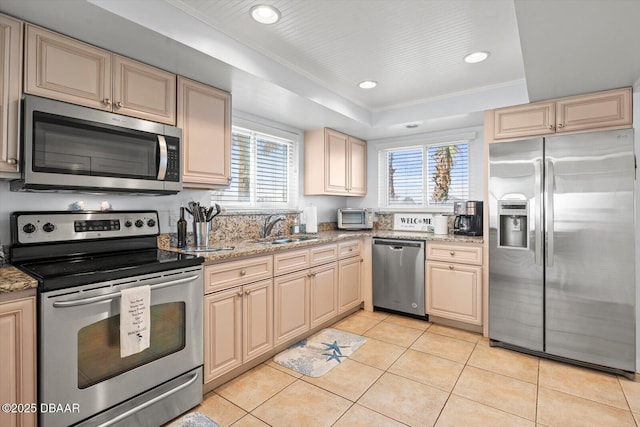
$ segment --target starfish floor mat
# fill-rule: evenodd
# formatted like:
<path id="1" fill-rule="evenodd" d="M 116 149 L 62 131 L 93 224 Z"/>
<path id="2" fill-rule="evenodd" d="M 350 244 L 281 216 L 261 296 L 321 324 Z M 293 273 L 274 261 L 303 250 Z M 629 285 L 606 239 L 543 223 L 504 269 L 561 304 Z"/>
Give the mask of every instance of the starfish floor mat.
<path id="1" fill-rule="evenodd" d="M 275 356 L 273 361 L 289 369 L 293 370 L 310 377 L 319 377 L 328 372 L 357 350 L 360 346 L 366 342 L 365 338 L 359 335 L 354 334 L 334 329 L 324 329 L 313 335 L 298 342 Z"/>

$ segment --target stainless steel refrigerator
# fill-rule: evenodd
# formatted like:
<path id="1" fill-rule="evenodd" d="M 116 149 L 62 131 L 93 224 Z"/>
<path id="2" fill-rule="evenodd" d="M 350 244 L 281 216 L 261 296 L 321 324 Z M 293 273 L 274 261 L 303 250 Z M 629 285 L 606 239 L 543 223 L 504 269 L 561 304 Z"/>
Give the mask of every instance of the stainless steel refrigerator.
<path id="1" fill-rule="evenodd" d="M 489 243 L 489 334 L 492 344 L 612 370 L 636 372 L 634 195 L 635 165 L 633 130 L 626 129 L 489 144 L 490 170 L 489 195 L 490 230 Z"/>

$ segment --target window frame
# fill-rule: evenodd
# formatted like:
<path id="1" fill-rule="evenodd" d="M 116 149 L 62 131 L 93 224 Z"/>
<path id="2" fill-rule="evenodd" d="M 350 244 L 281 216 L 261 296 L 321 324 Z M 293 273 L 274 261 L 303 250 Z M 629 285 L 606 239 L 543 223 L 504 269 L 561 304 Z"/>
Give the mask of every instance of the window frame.
<path id="1" fill-rule="evenodd" d="M 433 172 L 428 169 L 429 157 L 429 148 L 463 144 L 467 146 L 466 160 L 467 192 L 466 198 L 471 197 L 472 190 L 471 179 L 472 172 L 471 165 L 474 139 L 475 135 L 466 134 L 450 138 L 438 138 L 434 140 L 422 140 L 414 138 L 404 143 L 390 143 L 378 146 L 378 204 L 380 212 L 452 212 L 454 200 L 443 204 L 431 202 L 431 195 L 429 191 L 429 181 Z M 421 194 L 424 201 L 420 204 L 400 204 L 394 205 L 389 203 L 389 173 L 388 154 L 393 152 L 404 151 L 414 149 L 422 149 L 422 189 Z"/>
<path id="2" fill-rule="evenodd" d="M 249 135 L 251 156 L 250 165 L 250 174 L 251 180 L 249 202 L 242 202 L 238 200 L 225 199 L 224 194 L 230 187 L 224 187 L 213 191 L 211 202 L 223 204 L 230 211 L 288 211 L 297 209 L 299 193 L 299 133 L 266 125 L 248 120 L 240 119 L 237 125 L 234 120 L 231 132 Z M 288 190 L 286 203 L 268 202 L 257 202 L 257 142 L 260 137 L 274 142 L 285 144 L 289 147 L 288 160 L 286 165 Z M 233 164 L 232 166 L 232 180 L 233 178 Z"/>

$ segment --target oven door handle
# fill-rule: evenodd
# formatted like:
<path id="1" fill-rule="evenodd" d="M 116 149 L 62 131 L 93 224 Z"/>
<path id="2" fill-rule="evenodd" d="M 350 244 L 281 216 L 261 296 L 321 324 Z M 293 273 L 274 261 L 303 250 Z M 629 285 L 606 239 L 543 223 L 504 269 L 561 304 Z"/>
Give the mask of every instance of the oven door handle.
<path id="1" fill-rule="evenodd" d="M 186 382 L 153 398 L 137 406 L 132 408 L 112 419 L 104 423 L 99 425 L 98 427 L 107 427 L 112 425 L 128 417 L 133 414 L 138 412 L 179 391 L 191 385 L 197 380 L 198 376 L 198 372 L 195 372 Z"/>
<path id="2" fill-rule="evenodd" d="M 53 307 L 59 308 L 72 307 L 84 305 L 115 299 L 120 297 L 121 293 L 120 291 L 112 293 L 83 299 L 60 301 L 53 302 Z M 187 277 L 150 286 L 151 291 L 190 282 L 198 278 L 198 275 L 193 275 Z"/>

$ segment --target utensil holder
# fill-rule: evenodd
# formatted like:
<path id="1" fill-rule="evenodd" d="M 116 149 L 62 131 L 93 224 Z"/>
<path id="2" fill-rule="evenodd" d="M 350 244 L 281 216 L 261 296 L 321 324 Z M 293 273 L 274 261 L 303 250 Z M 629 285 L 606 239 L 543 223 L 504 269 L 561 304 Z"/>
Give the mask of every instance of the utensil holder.
<path id="1" fill-rule="evenodd" d="M 209 238 L 209 234 L 210 224 L 207 222 L 193 222 L 194 241 L 195 247 L 201 247 L 208 246 Z"/>

